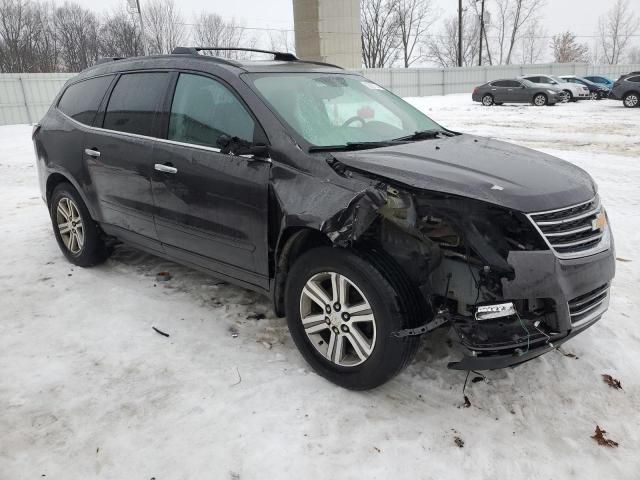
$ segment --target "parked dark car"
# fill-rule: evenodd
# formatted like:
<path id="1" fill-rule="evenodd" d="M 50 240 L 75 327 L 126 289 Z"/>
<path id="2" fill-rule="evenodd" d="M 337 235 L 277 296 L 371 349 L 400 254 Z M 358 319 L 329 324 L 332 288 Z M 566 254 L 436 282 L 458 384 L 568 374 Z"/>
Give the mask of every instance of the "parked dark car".
<path id="1" fill-rule="evenodd" d="M 613 87 L 614 82 L 610 79 L 608 77 L 597 75 L 593 76 L 587 76 L 583 77 L 583 78 L 596 84 L 604 86 L 610 89 Z"/>
<path id="2" fill-rule="evenodd" d="M 501 105 L 505 103 L 530 103 L 537 106 L 552 105 L 566 101 L 564 90 L 549 85 L 539 84 L 535 84 L 525 79 L 503 79 L 489 82 L 474 89 L 472 96 L 473 101 L 480 102 L 486 106 L 497 105 Z"/>
<path id="3" fill-rule="evenodd" d="M 300 61 L 290 54 L 274 52 L 274 60 L 243 62 L 202 55 L 195 48 L 179 48 L 175 54 L 109 61 L 87 69 L 67 83 L 33 133 L 41 191 L 49 211 L 56 240 L 68 261 L 85 268 L 104 261 L 118 240 L 271 297 L 276 315 L 286 316 L 291 334 L 302 355 L 319 374 L 348 389 L 368 389 L 384 383 L 410 363 L 419 346 L 419 337 L 446 324 L 463 357 L 448 366 L 455 369 L 494 369 L 519 364 L 550 351 L 598 321 L 607 309 L 615 257 L 612 237 L 594 180 L 580 168 L 543 153 L 490 139 L 457 133 L 440 125 L 383 88 L 361 76 L 329 65 Z"/>
<path id="4" fill-rule="evenodd" d="M 640 74 L 631 74 L 623 76 L 616 81 L 610 93 L 609 98 L 616 100 L 622 100 L 625 107 L 630 108 L 640 107 Z"/>
<path id="5" fill-rule="evenodd" d="M 605 98 L 608 98 L 610 90 L 606 87 L 592 82 L 583 78 L 572 75 L 566 75 L 560 77 L 568 82 L 580 84 L 585 86 L 590 90 L 591 99 L 596 100 L 601 100 Z"/>

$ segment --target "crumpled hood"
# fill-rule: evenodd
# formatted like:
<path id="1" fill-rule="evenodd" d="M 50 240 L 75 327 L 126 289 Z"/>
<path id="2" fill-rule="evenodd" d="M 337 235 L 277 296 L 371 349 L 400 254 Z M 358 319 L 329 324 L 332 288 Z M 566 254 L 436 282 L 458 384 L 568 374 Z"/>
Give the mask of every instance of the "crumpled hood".
<path id="1" fill-rule="evenodd" d="M 334 157 L 347 166 L 374 174 L 415 188 L 468 197 L 524 212 L 536 212 L 556 209 L 588 201 L 596 195 L 596 188 L 592 179 L 585 171 L 572 164 L 552 156 L 530 149 L 486 138 L 467 135 L 459 135 L 451 137 L 414 142 L 371 150 L 332 153 Z"/>

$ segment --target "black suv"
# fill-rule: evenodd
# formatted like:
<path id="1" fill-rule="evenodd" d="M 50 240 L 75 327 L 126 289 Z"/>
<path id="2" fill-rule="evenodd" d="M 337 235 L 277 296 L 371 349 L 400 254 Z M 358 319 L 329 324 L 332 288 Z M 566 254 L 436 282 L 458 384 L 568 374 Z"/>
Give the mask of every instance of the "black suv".
<path id="1" fill-rule="evenodd" d="M 447 130 L 383 88 L 361 76 L 329 65 L 300 61 L 291 54 L 273 52 L 274 60 L 238 62 L 201 54 L 198 48 L 181 48 L 169 55 L 107 61 L 84 71 L 67 83 L 33 133 L 41 188 L 59 246 L 72 263 L 87 267 L 103 261 L 117 240 L 270 296 L 276 313 L 287 318 L 292 337 L 304 357 L 319 374 L 349 389 L 368 389 L 387 381 L 412 360 L 422 335 L 446 324 L 464 356 L 448 366 L 457 369 L 494 369 L 522 363 L 547 352 L 599 320 L 608 307 L 610 283 L 614 275 L 613 241 L 594 181 L 583 170 L 551 156 L 518 146 Z"/>
<path id="2" fill-rule="evenodd" d="M 621 76 L 614 84 L 608 98 L 622 101 L 625 107 L 630 108 L 640 107 L 640 72 L 635 72 Z"/>

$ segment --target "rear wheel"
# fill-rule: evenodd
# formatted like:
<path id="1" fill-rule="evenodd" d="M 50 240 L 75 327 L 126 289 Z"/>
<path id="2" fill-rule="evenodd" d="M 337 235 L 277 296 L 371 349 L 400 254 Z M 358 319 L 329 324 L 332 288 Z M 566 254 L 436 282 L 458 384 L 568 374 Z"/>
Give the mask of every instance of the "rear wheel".
<path id="1" fill-rule="evenodd" d="M 639 106 L 640 106 L 640 97 L 639 93 L 631 92 L 626 94 L 623 98 L 623 103 L 625 107 L 630 108 L 635 108 Z"/>
<path id="2" fill-rule="evenodd" d="M 492 106 L 494 103 L 494 99 L 492 95 L 488 94 L 487 94 L 483 96 L 482 100 L 482 104 L 485 106 Z"/>
<path id="3" fill-rule="evenodd" d="M 103 240 L 98 226 L 92 219 L 88 210 L 81 197 L 72 185 L 68 183 L 61 183 L 55 187 L 51 197 L 50 206 L 50 215 L 55 236 L 59 246 L 66 258 L 76 265 L 83 267 L 93 266 L 104 261 L 108 256 L 108 250 Z"/>
<path id="4" fill-rule="evenodd" d="M 547 96 L 544 94 L 540 93 L 536 95 L 535 94 L 533 101 L 534 105 L 539 106 L 545 106 L 548 102 Z"/>
<path id="5" fill-rule="evenodd" d="M 322 247 L 308 251 L 297 260 L 289 273 L 285 295 L 288 326 L 294 342 L 306 360 L 316 372 L 330 381 L 348 389 L 363 390 L 374 388 L 386 382 L 402 370 L 412 359 L 420 342 L 417 337 L 395 338 L 391 332 L 415 326 L 416 316 L 410 313 L 411 308 L 408 290 L 401 287 L 393 272 L 388 272 L 350 251 L 328 247 Z"/>

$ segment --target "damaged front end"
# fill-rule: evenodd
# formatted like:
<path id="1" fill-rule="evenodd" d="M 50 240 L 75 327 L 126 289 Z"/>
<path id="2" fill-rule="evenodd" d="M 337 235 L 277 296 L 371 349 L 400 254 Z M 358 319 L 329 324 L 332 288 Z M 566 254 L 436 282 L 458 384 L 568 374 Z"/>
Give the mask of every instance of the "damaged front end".
<path id="1" fill-rule="evenodd" d="M 613 245 L 593 255 L 563 260 L 557 256 L 526 214 L 477 200 L 434 192 L 412 191 L 380 183 L 356 196 L 346 208 L 323 225 L 325 231 L 336 244 L 377 244 L 398 263 L 420 291 L 433 312 L 421 327 L 395 332 L 398 337 L 423 334 L 446 323 L 451 327 L 450 333 L 465 357 L 448 365 L 454 369 L 495 369 L 522 363 L 549 351 L 597 321 L 608 307 L 610 282 L 614 274 Z"/>

